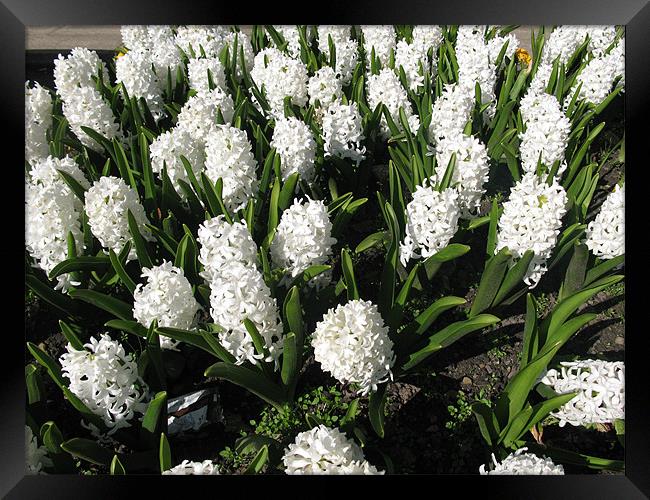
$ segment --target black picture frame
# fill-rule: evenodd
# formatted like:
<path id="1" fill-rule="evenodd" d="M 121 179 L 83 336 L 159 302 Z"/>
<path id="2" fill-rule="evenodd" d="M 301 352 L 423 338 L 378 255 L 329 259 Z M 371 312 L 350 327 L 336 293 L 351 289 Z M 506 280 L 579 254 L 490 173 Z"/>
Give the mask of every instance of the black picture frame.
<path id="1" fill-rule="evenodd" d="M 633 221 L 638 212 L 639 229 L 646 227 L 642 190 L 648 185 L 642 178 L 650 167 L 645 153 L 647 138 L 644 124 L 647 118 L 650 83 L 650 6 L 647 0 L 557 0 L 526 3 L 513 0 L 424 2 L 420 0 L 341 2 L 337 0 L 315 5 L 309 16 L 305 7 L 286 5 L 284 9 L 277 2 L 243 7 L 238 1 L 221 4 L 206 1 L 176 2 L 161 0 L 152 1 L 2 0 L 0 7 L 1 87 L 5 126 L 2 151 L 19 157 L 9 160 L 4 172 L 12 186 L 19 186 L 25 181 L 20 179 L 24 140 L 23 128 L 25 65 L 25 26 L 73 24 L 227 24 L 265 23 L 354 24 L 528 24 L 539 25 L 576 24 L 614 24 L 626 26 L 626 98 L 625 121 L 628 173 L 626 217 Z M 373 478 L 350 478 L 291 479 L 283 476 L 220 476 L 206 489 L 197 491 L 202 495 L 226 495 L 226 483 L 238 489 L 238 496 L 255 488 L 286 493 L 286 486 L 296 488 L 293 493 L 324 493 L 326 482 L 334 494 L 345 496 L 351 483 L 377 481 L 384 487 L 390 482 L 402 487 L 414 480 L 423 482 L 423 495 L 439 495 L 447 488 L 464 495 L 468 488 L 477 488 L 479 494 L 504 498 L 617 498 L 644 498 L 650 495 L 650 436 L 647 426 L 650 407 L 646 373 L 648 350 L 643 348 L 647 335 L 642 317 L 644 266 L 641 260 L 645 247 L 641 231 L 627 232 L 626 266 L 632 270 L 626 277 L 626 338 L 625 355 L 627 371 L 625 475 L 579 475 L 534 477 L 461 475 L 428 477 L 424 476 L 388 476 Z M 9 498 L 113 498 L 153 486 L 164 488 L 166 497 L 195 492 L 196 480 L 149 476 L 74 476 L 70 475 L 24 476 L 24 363 L 25 342 L 17 327 L 4 330 L 0 393 L 0 448 L 3 458 L 0 468 L 0 494 Z M 6 243 L 0 247 L 4 269 L 18 274 L 9 284 L 24 282 L 24 275 L 16 264 L 22 251 L 19 239 L 25 225 L 16 209 L 24 193 L 19 189 L 9 188 L 6 192 L 16 192 L 18 199 L 5 204 L 3 223 Z M 19 316 L 19 293 L 10 292 L 5 295 L 5 318 Z M 313 490 L 313 482 L 318 481 L 319 490 Z M 415 496 L 417 490 L 402 490 Z"/>

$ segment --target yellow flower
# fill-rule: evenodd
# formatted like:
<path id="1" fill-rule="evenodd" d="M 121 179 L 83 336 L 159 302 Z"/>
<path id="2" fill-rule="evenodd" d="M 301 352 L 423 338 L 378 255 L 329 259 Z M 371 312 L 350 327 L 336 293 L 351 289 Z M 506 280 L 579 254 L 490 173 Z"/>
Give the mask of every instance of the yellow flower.
<path id="1" fill-rule="evenodd" d="M 519 63 L 524 64 L 529 67 L 532 59 L 530 55 L 526 49 L 522 48 L 517 48 L 515 52 L 516 57 Z"/>
<path id="2" fill-rule="evenodd" d="M 125 55 L 127 51 L 126 49 L 121 49 L 123 50 L 119 50 L 119 51 L 114 57 L 115 61 L 116 60 Z"/>

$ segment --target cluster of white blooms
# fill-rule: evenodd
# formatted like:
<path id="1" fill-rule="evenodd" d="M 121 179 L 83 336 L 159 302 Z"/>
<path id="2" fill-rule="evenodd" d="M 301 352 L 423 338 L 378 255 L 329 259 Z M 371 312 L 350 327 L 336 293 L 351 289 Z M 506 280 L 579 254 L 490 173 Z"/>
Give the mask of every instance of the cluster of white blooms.
<path id="1" fill-rule="evenodd" d="M 225 47 L 226 45 L 230 53 L 230 57 L 233 58 L 233 53 L 236 49 L 237 64 L 235 70 L 235 77 L 239 83 L 243 77 L 243 72 L 240 53 L 243 51 L 246 70 L 250 73 L 253 68 L 255 55 L 249 37 L 242 31 L 228 33 L 224 38 Z"/>
<path id="2" fill-rule="evenodd" d="M 570 121 L 563 111 L 556 97 L 545 93 L 539 94 L 528 94 L 520 101 L 520 110 L 526 130 L 518 136 L 521 140 L 520 147 L 520 154 L 522 167 L 525 172 L 535 172 L 541 155 L 541 161 L 549 170 L 556 160 L 561 163 L 556 175 L 560 177 L 566 168 L 564 157 L 571 128 Z"/>
<path id="3" fill-rule="evenodd" d="M 468 91 L 466 88 L 455 83 L 444 85 L 441 96 L 433 103 L 431 121 L 428 132 L 429 142 L 436 143 L 447 137 L 452 136 L 462 133 L 466 125 L 470 118 L 471 111 L 474 105 L 474 100 L 473 93 Z"/>
<path id="4" fill-rule="evenodd" d="M 433 25 L 417 25 L 413 27 L 412 36 L 412 45 L 415 45 L 425 57 L 428 51 L 432 50 L 432 62 L 435 62 L 437 57 L 437 51 L 444 39 L 441 26 Z M 431 69 L 435 71 L 435 67 Z"/>
<path id="5" fill-rule="evenodd" d="M 366 147 L 361 144 L 364 139 L 362 127 L 362 118 L 355 102 L 346 105 L 339 102 L 335 102 L 328 107 L 323 116 L 322 123 L 322 133 L 324 145 L 324 152 L 325 156 L 335 156 L 343 159 L 348 158 L 358 163 L 365 158 Z"/>
<path id="6" fill-rule="evenodd" d="M 290 96 L 292 105 L 303 106 L 308 102 L 307 90 L 308 78 L 307 68 L 303 62 L 298 59 L 294 59 L 273 47 L 268 47 L 259 52 L 255 57 L 251 76 L 260 90 L 264 89 L 264 94 L 269 105 L 271 115 L 276 118 L 284 117 L 284 98 Z M 259 106 L 256 100 L 255 105 Z"/>
<path id="7" fill-rule="evenodd" d="M 270 146 L 276 150 L 281 160 L 281 175 L 283 180 L 285 180 L 294 173 L 298 173 L 301 179 L 307 182 L 311 182 L 315 176 L 314 167 L 316 148 L 316 144 L 313 133 L 309 126 L 298 118 L 294 117 L 281 118 L 276 121 Z"/>
<path id="8" fill-rule="evenodd" d="M 106 66 L 99 58 L 96 52 L 77 47 L 73 49 L 67 59 L 60 54 L 54 61 L 54 77 L 56 90 L 63 102 L 63 113 L 68 121 L 71 129 L 84 145 L 97 149 L 101 147 L 81 129 L 82 126 L 91 128 L 109 139 L 120 137 L 120 129 L 109 105 L 96 88 L 93 76 L 98 76 L 101 69 L 104 82 L 108 83 Z"/>
<path id="9" fill-rule="evenodd" d="M 145 401 L 148 396 L 148 389 L 138 374 L 138 366 L 132 354 L 127 355 L 122 345 L 107 334 L 102 334 L 98 340 L 92 336 L 89 343 L 84 344 L 84 350 L 76 350 L 69 343 L 66 347 L 67 353 L 62 354 L 59 360 L 61 364 L 63 377 L 70 379 L 69 388 L 89 409 L 93 413 L 101 417 L 105 425 L 109 428 L 108 435 L 112 434 L 121 428 L 131 427 L 129 421 L 133 419 L 136 413 L 144 414 L 147 405 Z"/>
<path id="10" fill-rule="evenodd" d="M 616 27 L 612 25 L 605 25 L 603 26 L 589 26 L 588 29 L 589 38 L 588 49 L 595 57 L 602 57 L 610 46 L 615 41 L 617 33 L 616 32 Z"/>
<path id="11" fill-rule="evenodd" d="M 334 69 L 329 66 L 325 66 L 318 70 L 314 75 L 309 78 L 308 84 L 309 104 L 314 106 L 318 100 L 322 108 L 326 108 L 331 104 L 340 100 L 342 95 L 342 82 L 336 75 Z"/>
<path id="12" fill-rule="evenodd" d="M 612 50 L 609 54 L 610 58 L 609 59 L 610 63 L 615 66 L 615 73 L 616 77 L 621 77 L 617 85 L 618 86 L 622 87 L 624 92 L 625 82 L 625 40 L 623 37 Z"/>
<path id="13" fill-rule="evenodd" d="M 226 88 L 226 82 L 224 69 L 220 60 L 216 57 L 208 58 L 190 59 L 188 63 L 188 75 L 190 87 L 198 92 L 208 92 L 210 89 L 208 71 L 210 72 L 214 86 L 224 89 Z"/>
<path id="14" fill-rule="evenodd" d="M 219 475 L 217 465 L 210 460 L 206 460 L 201 462 L 196 462 L 187 460 L 183 460 L 180 464 L 168 470 L 162 472 L 163 475 Z"/>
<path id="15" fill-rule="evenodd" d="M 564 467 L 560 464 L 555 465 L 549 457 L 541 458 L 531 453 L 526 453 L 528 448 L 524 447 L 510 454 L 500 464 L 492 453 L 492 459 L 494 463 L 494 468 L 490 470 L 486 470 L 485 465 L 481 465 L 479 470 L 481 475 L 564 475 Z"/>
<path id="16" fill-rule="evenodd" d="M 161 84 L 158 77 L 155 73 L 152 66 L 151 53 L 147 50 L 133 49 L 118 58 L 115 63 L 116 69 L 116 82 L 123 85 L 130 98 L 144 99 L 154 118 L 156 119 L 162 116 L 163 101 L 161 88 Z"/>
<path id="17" fill-rule="evenodd" d="M 383 68 L 386 68 L 389 62 L 391 51 L 394 53 L 397 41 L 395 29 L 392 25 L 362 25 L 361 27 L 363 38 L 363 45 L 366 56 L 367 70 L 371 65 L 371 58 L 373 49 L 375 56 L 379 61 Z"/>
<path id="18" fill-rule="evenodd" d="M 51 460 L 47 455 L 47 447 L 38 445 L 37 437 L 33 434 L 32 430 L 29 426 L 25 425 L 25 458 L 26 472 L 29 474 L 45 474 L 43 468 L 52 466 L 53 464 Z"/>
<path id="19" fill-rule="evenodd" d="M 159 327 L 167 327 L 187 330 L 191 327 L 196 313 L 200 307 L 192 292 L 192 286 L 180 268 L 173 266 L 171 262 L 164 261 L 161 265 L 142 269 L 142 277 L 147 279 L 147 285 L 139 283 L 134 291 L 133 317 L 144 327 L 149 328 L 153 321 L 157 320 Z M 177 342 L 167 337 L 160 337 L 161 347 L 168 349 L 175 349 Z"/>
<path id="20" fill-rule="evenodd" d="M 422 88 L 424 81 L 424 76 L 428 71 L 427 51 L 428 47 L 421 45 L 417 45 L 414 43 L 409 44 L 404 38 L 397 43 L 395 54 L 395 67 L 397 72 L 401 66 L 404 71 L 409 89 L 415 92 Z"/>
<path id="21" fill-rule="evenodd" d="M 25 82 L 25 159 L 31 163 L 47 157 L 49 154 L 49 148 L 46 135 L 48 130 L 52 124 L 52 109 L 53 103 L 51 94 L 37 82 L 34 82 L 34 86 L 30 87 L 29 82 Z"/>
<path id="22" fill-rule="evenodd" d="M 199 274 L 210 284 L 221 272 L 233 262 L 249 266 L 255 266 L 257 261 L 257 248 L 245 223 L 241 222 L 227 223 L 223 214 L 205 221 L 199 228 L 197 241 L 200 247 L 199 262 L 203 265 L 203 271 Z"/>
<path id="23" fill-rule="evenodd" d="M 511 32 L 504 36 L 501 36 L 497 34 L 494 37 L 487 41 L 488 49 L 490 55 L 490 59 L 494 64 L 506 42 L 508 44 L 504 54 L 504 61 L 506 57 L 510 59 L 514 58 L 515 52 L 520 45 L 519 41 L 515 34 Z M 502 66 L 504 63 L 502 60 Z"/>
<path id="24" fill-rule="evenodd" d="M 277 303 L 265 282 L 261 273 L 256 267 L 233 262 L 216 275 L 210 284 L 211 289 L 210 302 L 213 321 L 225 329 L 218 334 L 219 341 L 236 359 L 236 364 L 241 364 L 247 360 L 256 365 L 261 358 L 267 362 L 274 362 L 276 370 L 279 366 L 278 361 L 281 354 L 283 342 L 282 335 L 283 326 L 280 321 Z M 257 354 L 251 337 L 243 323 L 246 317 L 254 324 L 263 339 L 269 355 L 265 357 Z"/>
<path id="25" fill-rule="evenodd" d="M 566 107 L 577 90 L 578 85 L 581 85 L 579 90 L 578 99 L 584 99 L 589 102 L 597 105 L 601 103 L 613 89 L 613 85 L 616 78 L 620 75 L 624 75 L 624 49 L 620 42 L 610 52 L 610 53 L 591 59 L 578 75 L 575 83 L 572 89 L 567 96 L 564 104 Z"/>
<path id="26" fill-rule="evenodd" d="M 177 70 L 183 66 L 182 57 L 176 44 L 176 35 L 171 27 L 154 25 L 146 26 L 136 25 L 121 26 L 122 43 L 129 51 L 140 51 L 148 54 L 149 62 L 153 67 L 160 90 L 166 89 L 168 70 L 170 73 L 173 86 L 175 82 Z"/>
<path id="27" fill-rule="evenodd" d="M 379 471 L 364 458 L 362 449 L 342 432 L 336 428 L 329 428 L 321 424 L 311 430 L 299 433 L 291 444 L 285 450 L 283 461 L 285 468 L 285 473 L 289 475 L 382 475 L 385 471 Z"/>
<path id="28" fill-rule="evenodd" d="M 231 96 L 217 86 L 216 88 L 206 92 L 200 92 L 188 99 L 178 115 L 177 127 L 186 131 L 195 139 L 201 141 L 205 141 L 208 135 L 218 127 L 217 120 L 218 114 L 220 111 L 225 123 L 231 123 L 234 113 L 234 105 Z"/>
<path id="29" fill-rule="evenodd" d="M 105 248 L 112 249 L 115 253 L 119 253 L 128 241 L 132 241 L 132 237 L 129 231 L 128 218 L 128 211 L 130 210 L 138 226 L 139 231 L 145 239 L 153 241 L 153 237 L 145 225 L 149 222 L 137 193 L 133 188 L 125 183 L 123 179 L 111 176 L 103 176 L 90 187 L 85 193 L 85 210 L 88 217 L 88 223 L 93 234 Z M 131 260 L 137 256 L 133 244 L 127 259 Z"/>
<path id="30" fill-rule="evenodd" d="M 399 119 L 399 109 L 402 108 L 406 116 L 410 130 L 414 135 L 420 127 L 420 123 L 418 115 L 414 113 L 406 91 L 394 71 L 389 68 L 384 68 L 376 75 L 368 75 L 367 86 L 367 97 L 370 108 L 374 110 L 380 102 L 386 107 L 397 126 L 401 129 L 403 128 Z M 390 138 L 390 131 L 385 117 L 382 114 L 381 123 L 381 134 L 384 139 Z"/>
<path id="31" fill-rule="evenodd" d="M 224 44 L 224 38 L 228 31 L 225 27 L 219 26 L 192 25 L 188 26 L 179 26 L 176 30 L 175 43 L 190 59 L 200 57 L 205 53 L 205 57 L 214 58 L 218 57 L 221 50 Z"/>
<path id="32" fill-rule="evenodd" d="M 197 140 L 186 130 L 178 127 L 174 127 L 156 137 L 149 147 L 152 171 L 161 175 L 164 168 L 176 190 L 182 198 L 186 197 L 185 192 L 180 188 L 179 179 L 189 184 L 188 176 L 180 157 L 184 156 L 189 162 L 196 177 L 200 179 L 200 172 L 204 169 L 205 155 L 203 143 Z"/>
<path id="33" fill-rule="evenodd" d="M 256 175 L 256 163 L 252 152 L 252 148 L 245 131 L 230 125 L 214 125 L 211 131 L 206 135 L 205 162 L 205 173 L 212 182 L 216 182 L 220 177 L 223 182 L 223 189 L 222 194 L 223 202 L 229 211 L 233 212 L 244 208 L 249 199 L 257 189 L 258 181 Z"/>
<path id="34" fill-rule="evenodd" d="M 320 25 L 317 27 L 318 35 L 318 47 L 321 53 L 325 54 L 327 58 L 330 58 L 329 40 L 330 36 L 335 47 L 335 54 L 336 58 L 335 67 L 337 77 L 341 79 L 343 85 L 347 85 L 350 81 L 358 60 L 358 45 L 356 41 L 351 39 L 350 26 L 342 26 Z"/>
<path id="35" fill-rule="evenodd" d="M 524 281 L 530 288 L 534 288 L 546 271 L 546 262 L 553 250 L 562 222 L 562 218 L 566 212 L 567 195 L 555 178 L 550 186 L 531 172 L 525 174 L 519 182 L 512 188 L 509 199 L 503 204 L 503 211 L 498 224 L 497 243 L 495 253 L 507 247 L 515 259 L 519 259 L 527 250 L 533 250 L 534 256 L 529 266 Z"/>
<path id="36" fill-rule="evenodd" d="M 489 166 L 487 150 L 484 144 L 477 137 L 460 134 L 449 135 L 438 142 L 436 148 L 436 165 L 435 172 L 438 183 L 442 180 L 453 154 L 456 154 L 456 163 L 453 171 L 451 184 L 459 193 L 458 202 L 462 217 L 470 217 L 480 206 L 481 198 L 485 191 L 484 185 L 487 181 L 489 176 Z"/>
<path id="37" fill-rule="evenodd" d="M 152 48 L 148 27 L 143 25 L 123 25 L 119 27 L 123 46 L 128 50 L 133 50 L 137 49 L 144 50 L 151 50 Z"/>
<path id="38" fill-rule="evenodd" d="M 623 362 L 611 362 L 587 359 L 573 362 L 561 362 L 559 371 L 555 369 L 548 370 L 541 382 L 553 388 L 556 393 L 560 394 L 576 392 L 576 396 L 552 414 L 558 419 L 561 427 L 568 423 L 574 426 L 597 423 L 610 423 L 617 419 L 625 419 L 625 367 Z"/>
<path id="39" fill-rule="evenodd" d="M 354 383 L 359 385 L 359 393 L 365 395 L 377 389 L 377 385 L 393 377 L 391 370 L 395 360 L 393 344 L 388 335 L 389 330 L 385 325 L 376 305 L 369 301 L 359 300 L 353 300 L 328 310 L 317 324 L 312 338 L 315 360 L 320 363 L 323 370 L 331 373 L 334 378 L 343 383 Z"/>
<path id="40" fill-rule="evenodd" d="M 72 233 L 77 251 L 83 250 L 83 238 L 81 220 L 83 205 L 60 176 L 56 170 L 64 171 L 73 177 L 82 187 L 87 188 L 90 184 L 73 159 L 67 156 L 61 159 L 49 157 L 35 163 L 30 172 L 30 178 L 25 184 L 25 244 L 26 248 L 35 261 L 36 265 L 47 273 L 51 272 L 55 266 L 69 257 L 67 240 L 69 233 Z M 71 276 L 67 273 L 57 277 L 56 289 L 67 291 L 70 286 L 79 284 L 71 281 Z"/>
<path id="41" fill-rule="evenodd" d="M 226 329 L 218 334 L 219 340 L 225 349 L 234 355 L 239 365 L 247 360 L 255 365 L 261 357 L 256 354 L 253 342 L 242 321 L 247 318 L 254 323 L 265 342 L 270 355 L 264 361 L 274 361 L 277 367 L 282 348 L 282 325 L 279 319 L 277 304 L 256 265 L 257 257 L 257 248 L 244 221 L 228 224 L 221 215 L 204 222 L 198 229 L 198 240 L 200 247 L 199 261 L 203 266 L 202 276 L 210 286 L 211 315 L 215 323 Z"/>
<path id="42" fill-rule="evenodd" d="M 450 187 L 439 193 L 432 186 L 416 186 L 413 198 L 406 207 L 406 235 L 404 240 L 400 245 L 400 261 L 405 267 L 411 258 L 426 258 L 445 248 L 456 232 L 460 215 L 458 203 L 458 192 Z"/>
<path id="43" fill-rule="evenodd" d="M 496 81 L 496 66 L 490 56 L 490 47 L 486 42 L 483 27 L 479 26 L 464 25 L 459 27 L 455 49 L 459 76 L 459 85 L 474 95 L 476 82 L 480 85 L 482 104 L 493 102 L 486 112 L 491 118 L 495 110 L 495 94 L 494 89 Z"/>
<path id="44" fill-rule="evenodd" d="M 287 50 L 290 56 L 296 58 L 300 56 L 301 50 L 300 39 L 299 32 L 297 26 L 283 25 L 278 26 L 274 26 L 277 32 L 282 35 L 282 36 L 287 43 Z"/>
<path id="45" fill-rule="evenodd" d="M 323 201 L 308 199 L 302 204 L 297 198 L 288 209 L 283 212 L 270 248 L 271 257 L 275 264 L 290 271 L 291 277 L 296 277 L 310 266 L 325 264 L 332 254 L 332 246 L 338 241 L 331 236 L 332 225 L 329 219 L 327 207 Z M 328 273 L 324 273 L 308 283 L 312 285 L 324 285 L 332 278 Z"/>
<path id="46" fill-rule="evenodd" d="M 625 254 L 625 185 L 619 186 L 618 184 L 603 203 L 597 216 L 588 226 L 586 232 L 586 244 L 593 254 L 602 259 L 610 259 Z"/>

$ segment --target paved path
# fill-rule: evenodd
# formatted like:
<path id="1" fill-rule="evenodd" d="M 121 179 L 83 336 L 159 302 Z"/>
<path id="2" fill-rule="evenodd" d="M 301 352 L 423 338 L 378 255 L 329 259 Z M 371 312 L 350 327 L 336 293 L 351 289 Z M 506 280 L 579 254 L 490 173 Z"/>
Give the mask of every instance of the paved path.
<path id="1" fill-rule="evenodd" d="M 38 26 L 26 28 L 26 49 L 31 50 L 68 49 L 79 46 L 97 50 L 113 50 L 121 44 L 120 25 L 93 25 L 79 26 L 65 25 L 63 26 L 52 26 L 48 27 Z M 523 47 L 530 51 L 530 26 L 523 26 L 514 31 Z M 241 26 L 243 31 L 249 32 L 251 26 Z"/>

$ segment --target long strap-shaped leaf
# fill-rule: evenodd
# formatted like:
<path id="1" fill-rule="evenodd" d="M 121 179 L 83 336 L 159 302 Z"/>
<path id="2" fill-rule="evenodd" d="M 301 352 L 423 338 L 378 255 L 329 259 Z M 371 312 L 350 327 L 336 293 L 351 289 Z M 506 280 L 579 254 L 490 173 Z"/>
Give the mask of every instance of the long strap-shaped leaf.
<path id="1" fill-rule="evenodd" d="M 79 289 L 74 290 L 70 290 L 69 294 L 74 299 L 78 299 L 100 308 L 123 320 L 133 320 L 132 309 L 131 305 L 116 298 L 93 290 Z"/>

